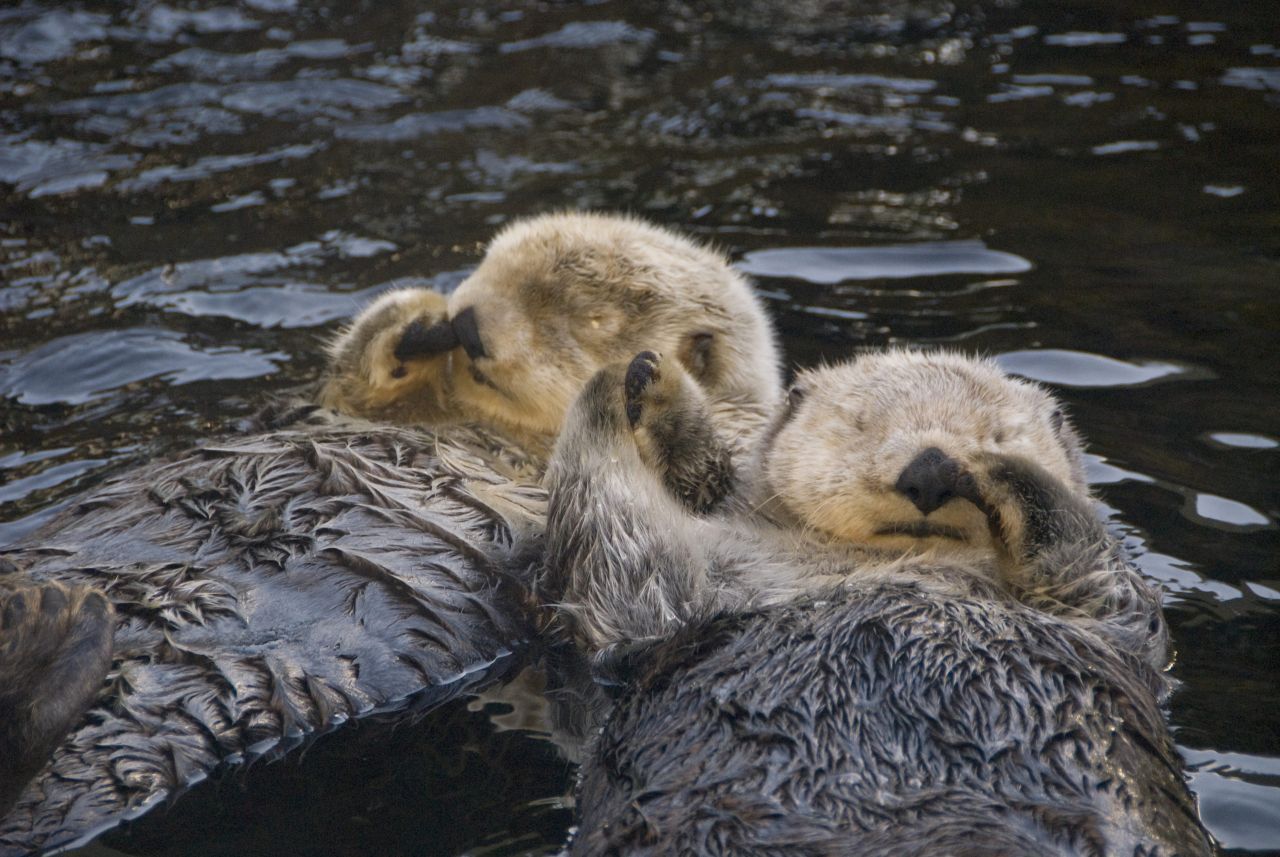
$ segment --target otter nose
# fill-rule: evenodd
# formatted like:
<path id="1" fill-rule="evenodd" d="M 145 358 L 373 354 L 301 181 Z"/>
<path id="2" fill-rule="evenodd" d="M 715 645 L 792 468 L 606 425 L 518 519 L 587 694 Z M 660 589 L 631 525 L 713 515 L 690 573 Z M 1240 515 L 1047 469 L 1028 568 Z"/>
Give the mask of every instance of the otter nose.
<path id="1" fill-rule="evenodd" d="M 460 312 L 453 318 L 451 323 L 459 341 L 469 357 L 474 360 L 487 356 L 485 349 L 478 330 L 478 325 L 474 308 L 468 307 Z"/>
<path id="2" fill-rule="evenodd" d="M 931 447 L 924 450 L 904 468 L 895 484 L 895 489 L 906 497 L 926 516 L 956 496 L 957 481 L 961 472 L 960 465 L 937 448 Z"/>

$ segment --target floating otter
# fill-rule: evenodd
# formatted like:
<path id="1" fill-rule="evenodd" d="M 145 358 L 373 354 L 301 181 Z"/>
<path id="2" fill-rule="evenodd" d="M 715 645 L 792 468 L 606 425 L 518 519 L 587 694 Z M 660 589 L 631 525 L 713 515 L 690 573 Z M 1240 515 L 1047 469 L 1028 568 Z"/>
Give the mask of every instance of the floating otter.
<path id="1" fill-rule="evenodd" d="M 478 268 L 447 298 L 423 289 L 398 290 L 381 296 L 330 346 L 331 370 L 320 396 L 321 403 L 344 413 L 390 422 L 433 425 L 473 422 L 489 425 L 532 447 L 548 446 L 577 392 L 599 367 L 628 358 L 643 348 L 657 348 L 676 357 L 707 395 L 714 425 L 729 444 L 745 449 L 781 397 L 780 358 L 771 326 L 758 296 L 720 254 L 664 229 L 633 218 L 599 214 L 559 213 L 516 222 L 495 236 Z"/>
<path id="2" fill-rule="evenodd" d="M 29 606 L 47 582 L 101 592 L 115 608 L 115 627 L 59 662 L 95 693 L 91 709 L 0 823 L 0 854 L 64 847 L 132 817 L 203 778 L 217 765 L 280 753 L 353 717 L 410 704 L 432 705 L 506 674 L 531 634 L 520 607 L 524 589 L 501 572 L 500 561 L 518 533 L 543 523 L 542 456 L 577 383 L 638 347 L 619 321 L 631 317 L 682 359 L 717 400 L 727 443 L 758 428 L 779 393 L 777 354 L 761 305 L 723 259 L 670 233 L 628 218 L 559 214 L 516 224 L 498 236 L 478 269 L 447 302 L 458 310 L 446 318 L 444 297 L 421 290 L 391 293 L 374 302 L 336 342 L 321 400 L 348 415 L 303 407 L 269 417 L 247 434 L 212 443 L 176 459 L 127 472 L 72 502 L 39 531 L 0 551 L 17 570 L 9 575 Z M 0 678 L 13 678 L 0 704 L 38 710 L 44 703 L 74 696 L 4 656 L 21 657 L 23 637 L 6 623 L 0 645 Z M 0 732 L 0 784 L 15 793 L 66 724 L 48 719 L 19 765 L 8 764 L 16 734 Z M 362 418 L 445 425 L 434 431 L 372 423 Z"/>
<path id="3" fill-rule="evenodd" d="M 838 854 L 1207 854 L 1210 848 L 1158 706 L 1167 693 L 1167 637 L 1156 594 L 1122 558 L 1090 506 L 1080 469 L 1079 442 L 1045 392 L 1002 376 L 993 366 L 951 355 L 890 352 L 803 374 L 745 475 L 756 483 L 731 492 L 764 509 L 731 501 L 709 515 L 696 515 L 668 491 L 661 469 L 674 457 L 715 485 L 727 478 L 711 446 L 684 442 L 703 410 L 679 366 L 648 352 L 597 373 L 573 405 L 551 460 L 544 591 L 603 672 L 622 677 L 620 698 L 583 762 L 575 853 Z"/>

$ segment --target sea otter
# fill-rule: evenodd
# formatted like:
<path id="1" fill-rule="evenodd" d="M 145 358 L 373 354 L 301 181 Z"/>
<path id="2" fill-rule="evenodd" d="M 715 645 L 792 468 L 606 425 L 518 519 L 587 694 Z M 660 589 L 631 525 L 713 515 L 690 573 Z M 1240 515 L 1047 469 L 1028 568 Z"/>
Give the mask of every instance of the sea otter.
<path id="1" fill-rule="evenodd" d="M 659 470 L 673 456 L 717 485 L 727 480 L 718 456 L 684 441 L 705 412 L 679 364 L 649 352 L 597 372 L 571 408 L 549 464 L 545 574 L 539 586 L 621 697 L 583 760 L 573 854 L 1206 854 L 1210 848 L 1160 711 L 1168 640 L 1155 591 L 1122 558 L 1090 505 L 1080 468 L 1079 440 L 1048 393 L 961 355 L 893 351 L 802 373 L 725 505 L 701 516 L 671 495 Z M 654 446 L 666 449 L 655 470 Z"/>
<path id="2" fill-rule="evenodd" d="M 477 422 L 494 427 L 526 446 L 541 447 L 551 443 L 575 394 L 599 367 L 627 358 L 643 348 L 658 348 L 678 360 L 707 396 L 713 423 L 729 445 L 746 449 L 781 397 L 780 357 L 774 334 L 760 299 L 721 254 L 666 229 L 626 216 L 563 212 L 515 222 L 496 235 L 479 266 L 448 297 L 423 289 L 400 289 L 381 296 L 329 347 L 330 370 L 318 401 L 341 412 L 399 424 L 435 425 Z"/>
<path id="3" fill-rule="evenodd" d="M 496 238 L 475 273 L 449 298 L 422 290 L 392 292 L 377 300 L 336 340 L 320 400 L 339 411 L 292 405 L 264 418 L 247 433 L 216 441 L 174 459 L 130 470 L 71 502 L 41 530 L 0 550 L 12 568 L 6 591 L 25 590 L 23 611 L 8 611 L 0 638 L 0 703 L 20 712 L 43 712 L 53 700 L 69 718 L 27 717 L 21 729 L 0 732 L 0 793 L 22 796 L 0 823 L 0 854 L 66 846 L 144 811 L 222 764 L 281 752 L 352 717 L 409 704 L 431 705 L 506 673 L 531 635 L 522 613 L 523 587 L 502 572 L 500 561 L 519 532 L 542 527 L 546 498 L 538 482 L 552 437 L 574 393 L 600 366 L 631 354 L 642 334 L 672 350 L 715 400 L 726 446 L 758 429 L 781 392 L 777 351 L 761 304 L 721 257 L 671 233 L 622 216 L 556 214 L 514 224 Z M 41 594 L 51 583 L 79 592 L 101 592 L 115 609 L 114 633 L 83 634 L 56 664 L 59 676 L 74 674 L 74 686 L 45 680 L 23 660 L 31 635 L 50 613 L 74 620 Z M 31 768 L 55 744 L 53 762 L 24 790 Z M 86 718 L 73 709 L 92 703 Z"/>

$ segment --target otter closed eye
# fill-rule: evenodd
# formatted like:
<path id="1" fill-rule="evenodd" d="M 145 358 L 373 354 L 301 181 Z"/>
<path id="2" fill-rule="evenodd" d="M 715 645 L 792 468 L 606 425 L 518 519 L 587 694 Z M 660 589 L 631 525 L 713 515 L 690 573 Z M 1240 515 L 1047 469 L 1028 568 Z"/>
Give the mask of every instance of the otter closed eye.
<path id="1" fill-rule="evenodd" d="M 514 222 L 495 237 L 477 269 L 448 297 L 425 289 L 401 289 L 381 295 L 331 345 L 329 375 L 320 402 L 345 413 L 402 423 L 439 424 L 469 422 L 495 429 L 526 447 L 546 447 L 554 437 L 574 396 L 597 369 L 647 348 L 676 356 L 711 398 L 718 428 L 730 442 L 744 448 L 764 427 L 780 393 L 777 347 L 761 302 L 722 255 L 677 234 L 632 218 L 594 214 L 560 213 Z"/>
<path id="2" fill-rule="evenodd" d="M 645 521 L 627 522 L 616 538 L 653 553 L 640 564 L 644 591 L 635 603 L 597 600 L 594 608 L 572 611 L 570 621 L 580 627 L 593 646 L 611 643 L 621 628 L 637 640 L 678 623 L 702 604 L 721 608 L 784 600 L 835 580 L 876 579 L 885 574 L 959 588 L 990 584 L 1007 587 L 1031 602 L 1080 602 L 1096 586 L 1098 592 L 1138 591 L 1131 601 L 1143 628 L 1157 604 L 1135 572 L 1109 555 L 1110 543 L 1090 505 L 1080 444 L 1065 422 L 1054 428 L 1057 403 L 1040 387 L 1005 375 L 994 363 L 947 352 L 873 352 L 849 363 L 805 371 L 754 451 L 727 472 L 715 443 L 692 442 L 710 417 L 701 391 L 678 362 L 639 354 L 629 368 L 619 365 L 602 371 L 573 409 L 552 461 L 549 542 L 553 547 L 553 567 L 578 568 L 586 560 L 581 579 L 569 572 L 567 581 L 569 604 L 595 598 L 591 561 L 556 553 L 557 533 L 562 519 L 579 533 L 583 516 L 614 506 L 596 499 L 600 474 L 623 467 L 627 498 L 617 500 L 635 513 L 681 500 L 684 510 L 664 512 L 677 520 L 691 511 L 713 509 L 727 479 L 736 484 L 731 502 L 685 534 L 669 522 L 650 533 Z M 1065 538 L 1107 572 L 1095 578 L 1069 579 L 1075 589 L 1068 597 L 1055 568 L 1041 566 L 1047 547 Z M 699 585 L 682 579 L 670 594 L 662 594 L 660 566 L 703 562 L 709 569 L 695 573 Z M 1023 427 L 994 449 L 983 438 L 996 420 L 1009 420 Z M 1137 644 L 1159 659 L 1160 640 Z M 592 414 L 617 408 L 619 418 L 603 420 Z M 657 616 L 646 606 L 656 597 L 665 605 Z M 689 556 L 671 554 L 687 537 Z M 599 586 L 626 588 L 617 580 L 599 580 Z M 689 496 L 712 497 L 712 503 L 689 502 Z M 856 432 L 855 422 L 865 420 L 871 431 Z M 1075 576 L 1090 564 L 1071 561 Z M 1087 609 L 1097 611 L 1111 594 Z"/>

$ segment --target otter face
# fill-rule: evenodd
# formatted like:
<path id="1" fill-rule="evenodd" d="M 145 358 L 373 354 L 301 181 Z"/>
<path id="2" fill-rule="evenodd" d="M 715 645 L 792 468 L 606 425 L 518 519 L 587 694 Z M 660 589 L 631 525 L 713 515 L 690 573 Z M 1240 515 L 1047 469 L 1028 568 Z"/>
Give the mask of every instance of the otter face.
<path id="1" fill-rule="evenodd" d="M 668 231 L 626 217 L 562 212 L 515 223 L 496 237 L 478 268 L 449 298 L 449 314 L 465 357 L 455 374 L 452 395 L 459 406 L 528 431 L 549 434 L 557 432 L 575 395 L 598 369 L 646 349 L 677 355 L 710 395 L 745 390 L 768 406 L 779 393 L 776 347 L 758 300 L 722 257 Z"/>
<path id="2" fill-rule="evenodd" d="M 764 489 L 805 526 L 839 540 L 912 553 L 931 551 L 999 551 L 984 512 L 966 498 L 983 479 L 982 466 L 991 454 L 1017 455 L 1034 461 L 1073 490 L 1087 497 L 1079 440 L 1054 399 L 1039 386 L 1006 376 L 993 362 L 945 352 L 897 351 L 865 355 L 850 363 L 802 372 L 762 454 Z"/>
<path id="3" fill-rule="evenodd" d="M 340 334 L 329 346 L 329 376 L 320 395 L 320 403 L 346 413 L 365 417 L 382 416 L 429 421 L 443 416 L 450 374 L 454 371 L 450 352 L 458 343 L 447 319 L 447 298 L 431 290 L 408 288 L 384 293 L 361 312 L 349 329 Z"/>

